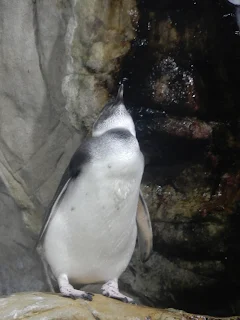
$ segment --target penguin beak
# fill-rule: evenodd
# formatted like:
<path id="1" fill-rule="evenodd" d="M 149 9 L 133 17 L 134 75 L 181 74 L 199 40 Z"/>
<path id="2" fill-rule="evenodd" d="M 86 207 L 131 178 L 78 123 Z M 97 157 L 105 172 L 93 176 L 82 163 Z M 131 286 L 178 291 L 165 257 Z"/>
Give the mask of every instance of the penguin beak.
<path id="1" fill-rule="evenodd" d="M 119 102 L 123 102 L 123 95 L 124 87 L 122 83 L 119 87 L 116 99 L 116 102 L 121 103 Z"/>

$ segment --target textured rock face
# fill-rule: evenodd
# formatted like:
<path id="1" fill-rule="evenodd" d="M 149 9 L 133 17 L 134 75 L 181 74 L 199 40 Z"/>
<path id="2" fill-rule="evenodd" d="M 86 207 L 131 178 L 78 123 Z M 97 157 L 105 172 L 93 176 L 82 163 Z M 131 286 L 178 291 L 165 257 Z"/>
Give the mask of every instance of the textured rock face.
<path id="1" fill-rule="evenodd" d="M 124 289 L 139 293 L 145 303 L 161 306 L 169 306 L 197 312 L 217 314 L 229 314 L 237 310 L 230 310 L 239 296 L 239 289 L 240 280 L 238 271 L 240 266 L 239 233 L 239 160 L 239 99 L 238 86 L 240 70 L 237 25 L 232 14 L 235 10 L 225 1 L 182 1 L 142 1 L 140 3 L 140 32 L 122 69 L 122 76 L 128 79 L 125 94 L 125 100 L 132 110 L 141 146 L 147 161 L 145 171 L 143 191 L 149 206 L 152 218 L 154 237 L 154 254 L 145 265 L 140 263 L 137 252 L 122 280 Z M 143 68 L 137 68 L 141 63 Z"/>
<path id="2" fill-rule="evenodd" d="M 5 293 L 26 290 L 42 290 L 43 286 L 40 266 L 35 257 L 31 252 L 38 231 L 41 225 L 42 215 L 56 189 L 59 180 L 70 158 L 87 132 L 87 128 L 93 123 L 97 113 L 108 97 L 108 91 L 114 87 L 114 77 L 123 56 L 130 48 L 130 41 L 134 36 L 134 19 L 136 19 L 135 1 L 64 1 L 60 0 L 48 1 L 12 1 L 2 0 L 0 6 L 1 27 L 0 80 L 1 91 L 0 96 L 0 160 L 1 188 L 7 188 L 0 196 L 1 202 L 5 209 L 0 211 L 1 229 L 1 262 L 4 276 L 1 281 L 0 292 Z M 25 272 L 24 280 L 20 277 Z"/>
<path id="3" fill-rule="evenodd" d="M 65 39 L 68 49 L 67 74 L 64 79 L 63 84 L 63 92 L 66 98 L 67 103 L 66 105 L 71 123 L 79 130 L 83 121 L 88 128 L 92 124 L 97 115 L 96 113 L 106 100 L 107 93 L 103 86 L 107 86 L 109 89 L 113 89 L 114 82 L 113 78 L 119 70 L 121 60 L 130 48 L 130 41 L 134 39 L 135 34 L 134 27 L 138 20 L 136 5 L 135 1 L 117 1 L 95 0 L 90 2 L 85 0 L 76 1 L 73 8 L 74 12 L 69 22 L 67 33 Z"/>
<path id="4" fill-rule="evenodd" d="M 49 320 L 61 319 L 70 320 L 87 319 L 92 320 L 96 319 L 101 320 L 160 320 L 181 320 L 185 319 L 200 320 L 206 320 L 205 316 L 190 314 L 181 311 L 173 310 L 163 310 L 127 304 L 112 299 L 97 295 L 95 295 L 92 302 L 88 302 L 80 299 L 76 300 L 61 297 L 56 295 L 39 293 L 19 294 L 13 295 L 7 298 L 0 298 L 0 313 L 1 319 L 10 320 L 14 319 L 18 320 L 28 318 L 34 320 L 42 319 Z M 229 320 L 237 320 L 237 317 L 232 317 L 224 319 Z M 210 319 L 214 320 L 214 318 L 208 317 Z"/>
<path id="5" fill-rule="evenodd" d="M 39 258 L 36 253 L 32 249 L 34 246 L 34 242 L 31 238 L 31 233 L 26 228 L 22 220 L 22 216 L 13 200 L 10 196 L 7 190 L 1 180 L 0 187 L 0 191 L 1 195 L 0 200 L 1 224 L 0 229 L 1 238 L 0 245 L 0 258 L 1 262 L 0 267 L 1 280 L 0 285 L 0 290 L 1 294 L 7 295 L 15 291 L 28 291 L 30 287 L 33 290 L 46 290 L 48 289 L 45 283 L 44 276 L 41 267 L 41 263 Z"/>

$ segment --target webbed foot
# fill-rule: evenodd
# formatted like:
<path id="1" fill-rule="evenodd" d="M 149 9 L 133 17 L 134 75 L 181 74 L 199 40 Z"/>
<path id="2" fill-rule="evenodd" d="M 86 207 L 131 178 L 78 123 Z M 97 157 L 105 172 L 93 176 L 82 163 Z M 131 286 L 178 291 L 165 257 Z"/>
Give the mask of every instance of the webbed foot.
<path id="1" fill-rule="evenodd" d="M 85 300 L 92 301 L 92 298 L 94 294 L 79 290 L 75 289 L 74 288 L 69 282 L 68 278 L 66 274 L 63 274 L 58 277 L 58 281 L 59 287 L 61 293 L 64 297 L 68 297 L 73 299 L 77 299 L 80 298 Z"/>
<path id="2" fill-rule="evenodd" d="M 104 284 L 101 289 L 102 289 L 102 293 L 104 296 L 119 300 L 126 303 L 136 304 L 133 299 L 127 296 L 126 296 L 119 292 L 118 283 L 117 279 L 113 279 Z"/>

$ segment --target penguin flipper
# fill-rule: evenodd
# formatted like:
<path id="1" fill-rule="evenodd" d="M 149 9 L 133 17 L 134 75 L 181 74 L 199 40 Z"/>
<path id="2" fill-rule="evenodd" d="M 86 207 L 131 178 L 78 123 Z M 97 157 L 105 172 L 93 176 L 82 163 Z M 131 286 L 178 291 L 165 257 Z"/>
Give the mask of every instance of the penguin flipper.
<path id="1" fill-rule="evenodd" d="M 67 177 L 68 169 L 68 167 L 64 174 L 59 185 L 55 194 L 46 212 L 43 224 L 37 241 L 35 247 L 37 247 L 43 237 L 44 234 L 53 215 L 58 204 L 66 191 L 71 179 L 69 174 L 69 177 Z"/>
<path id="2" fill-rule="evenodd" d="M 137 218 L 136 216 L 138 231 L 138 244 L 140 249 L 140 253 L 141 259 L 144 262 L 148 260 L 150 256 L 152 249 L 153 244 L 152 243 L 153 239 L 151 222 L 149 212 L 146 203 L 143 198 L 142 192 L 140 191 L 138 204 L 137 213 Z"/>
<path id="3" fill-rule="evenodd" d="M 84 142 L 77 150 L 74 154 L 71 160 L 62 177 L 56 192 L 46 212 L 43 224 L 37 241 L 35 247 L 36 248 L 42 239 L 46 230 L 47 230 L 48 225 L 52 218 L 54 214 L 59 203 L 63 197 L 68 187 L 72 180 L 76 178 L 81 172 L 83 165 L 91 159 L 89 152 L 91 142 L 90 139 Z"/>

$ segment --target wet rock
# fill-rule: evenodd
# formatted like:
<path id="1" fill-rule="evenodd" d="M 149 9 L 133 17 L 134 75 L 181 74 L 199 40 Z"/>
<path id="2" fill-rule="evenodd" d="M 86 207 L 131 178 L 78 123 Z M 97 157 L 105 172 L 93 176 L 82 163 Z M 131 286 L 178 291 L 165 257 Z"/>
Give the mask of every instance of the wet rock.
<path id="1" fill-rule="evenodd" d="M 183 69 L 180 65 L 176 63 L 174 59 L 170 57 L 162 58 L 159 63 L 157 61 L 150 76 L 149 82 L 151 86 L 152 94 L 152 99 L 154 104 L 161 104 L 162 108 L 168 113 L 189 114 L 195 115 L 198 111 L 199 113 L 200 105 L 199 99 L 197 91 L 195 87 L 195 80 L 193 77 L 193 70 L 191 70 L 192 66 L 190 66 L 190 71 Z"/>
<path id="2" fill-rule="evenodd" d="M 238 176 L 223 175 L 219 186 L 221 190 L 213 195 L 210 183 L 211 173 L 202 171 L 202 167 L 198 165 L 185 168 L 174 179 L 170 178 L 171 184 L 163 181 L 162 186 L 150 185 L 143 185 L 143 191 L 151 213 L 154 236 L 154 252 L 147 264 L 141 264 L 137 250 L 129 267 L 122 277 L 123 288 L 133 294 L 138 294 L 142 302 L 149 305 L 180 307 L 188 310 L 206 313 L 214 315 L 226 315 L 234 312 L 230 306 L 237 303 L 238 297 L 239 278 L 237 272 L 240 266 L 239 256 L 240 252 L 238 245 L 240 240 L 238 231 L 239 211 L 237 205 L 239 201 Z M 201 298 L 201 303 L 196 302 Z"/>
<path id="3" fill-rule="evenodd" d="M 164 9 L 160 9 L 162 3 L 141 1 L 140 9 L 141 17 L 139 24 L 139 37 L 135 41 L 131 53 L 125 63 L 122 73 L 127 80 L 129 87 L 129 96 L 126 91 L 126 97 L 131 105 L 135 105 L 138 108 L 151 108 L 155 110 L 162 110 L 176 116 L 196 115 L 206 119 L 216 120 L 220 118 L 224 120 L 235 115 L 235 106 L 237 94 L 236 80 L 240 75 L 233 67 L 238 65 L 239 50 L 237 45 L 238 39 L 232 29 L 233 25 L 227 22 L 224 14 L 229 10 L 227 1 L 206 2 L 202 1 L 187 1 L 180 5 L 175 1 L 171 1 Z M 171 2 L 177 5 L 171 7 Z M 136 67 L 141 64 L 141 69 Z"/>
<path id="4" fill-rule="evenodd" d="M 167 2 L 141 1 L 139 6 L 140 10 L 139 33 L 126 62 L 122 74 L 127 80 L 126 100 L 131 108 L 136 125 L 141 147 L 145 155 L 146 163 L 143 190 L 152 216 L 154 237 L 154 254 L 145 266 L 141 264 L 136 253 L 127 271 L 123 276 L 122 281 L 125 289 L 133 293 L 142 292 L 141 298 L 145 304 L 177 307 L 218 315 L 225 315 L 236 312 L 232 308 L 239 298 L 239 276 L 237 275 L 240 264 L 239 235 L 238 229 L 239 221 L 239 184 L 238 180 L 240 159 L 239 154 L 239 89 L 237 85 L 240 73 L 238 60 L 239 50 L 234 11 L 226 1 L 187 1 L 179 7 L 179 3 L 172 1 Z M 136 68 L 141 64 L 142 69 Z"/>
<path id="5" fill-rule="evenodd" d="M 195 6 L 190 5 L 183 8 L 183 7 L 178 10 L 173 10 L 170 8 L 164 11 L 153 11 L 151 15 L 152 29 L 149 40 L 150 42 L 150 46 L 154 48 L 158 48 L 161 53 L 168 53 L 173 52 L 181 56 L 187 51 L 191 53 L 191 55 L 199 55 L 208 53 L 215 46 L 211 41 L 215 38 L 217 31 L 217 25 L 215 24 L 210 30 L 208 27 L 211 23 L 211 19 L 217 20 L 218 16 L 218 10 L 215 10 L 219 4 L 217 2 L 213 5 L 212 3 L 202 3 Z M 203 16 L 200 12 L 205 13 Z"/>
<path id="6" fill-rule="evenodd" d="M 199 120 L 195 118 L 172 118 L 168 117 L 159 121 L 152 121 L 152 129 L 159 133 L 163 132 L 176 137 L 181 137 L 189 139 L 210 139 L 212 135 L 212 131 L 215 123 L 207 123 Z"/>

